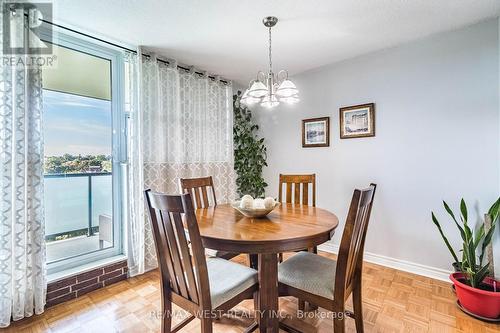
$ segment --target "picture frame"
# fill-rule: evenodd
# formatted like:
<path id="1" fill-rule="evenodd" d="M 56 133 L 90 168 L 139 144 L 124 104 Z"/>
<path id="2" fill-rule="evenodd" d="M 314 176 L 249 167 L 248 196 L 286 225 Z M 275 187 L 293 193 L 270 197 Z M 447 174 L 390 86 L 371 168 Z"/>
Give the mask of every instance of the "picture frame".
<path id="1" fill-rule="evenodd" d="M 355 106 L 341 107 L 339 110 L 340 138 L 342 139 L 368 137 L 375 137 L 375 103 L 366 103 L 368 104 L 354 105 Z"/>
<path id="2" fill-rule="evenodd" d="M 322 117 L 318 118 L 302 119 L 302 148 L 323 147 L 329 147 L 330 143 L 330 117 Z"/>

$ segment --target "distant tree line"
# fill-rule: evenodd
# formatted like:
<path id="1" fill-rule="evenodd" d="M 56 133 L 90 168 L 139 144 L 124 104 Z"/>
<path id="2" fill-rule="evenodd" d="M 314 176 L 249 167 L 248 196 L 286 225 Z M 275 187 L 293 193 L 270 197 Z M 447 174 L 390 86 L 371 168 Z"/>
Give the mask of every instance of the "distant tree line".
<path id="1" fill-rule="evenodd" d="M 111 172 L 112 170 L 111 156 L 101 155 L 84 155 L 86 156 L 78 155 L 65 154 L 61 156 L 49 156 L 45 157 L 44 166 L 44 170 L 46 174 L 76 173 L 101 172 Z"/>

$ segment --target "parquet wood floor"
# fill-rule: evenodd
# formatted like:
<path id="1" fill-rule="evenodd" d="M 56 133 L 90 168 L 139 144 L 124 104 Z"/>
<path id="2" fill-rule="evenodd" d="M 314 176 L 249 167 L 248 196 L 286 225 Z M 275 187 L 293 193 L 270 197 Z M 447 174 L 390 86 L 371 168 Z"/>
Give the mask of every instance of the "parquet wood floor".
<path id="1" fill-rule="evenodd" d="M 363 293 L 365 332 L 427 332 L 496 333 L 500 332 L 500 325 L 486 323 L 470 317 L 458 309 L 455 303 L 456 299 L 448 283 L 443 282 L 377 265 L 366 263 L 363 276 Z M 69 333 L 128 332 L 134 333 L 149 332 L 159 332 L 159 321 L 156 317 L 160 310 L 159 275 L 156 270 L 138 277 L 132 278 L 90 293 L 82 297 L 55 306 L 46 310 L 44 314 L 24 319 L 14 323 L 7 329 L 0 329 L 2 333 L 24 333 L 47 332 Z M 325 318 L 329 313 L 321 309 L 311 318 L 298 319 L 296 299 L 284 298 L 280 300 L 280 309 L 287 323 L 304 332 L 333 332 L 331 319 Z M 234 313 L 217 321 L 214 326 L 214 332 L 241 333 L 252 321 L 253 301 L 245 301 L 235 308 Z M 181 332 L 200 332 L 199 322 L 195 320 L 186 326 Z M 354 320 L 347 318 L 347 332 L 355 332 Z M 241 256 L 232 260 L 246 262 L 245 257 Z M 180 318 L 184 312 L 177 308 Z M 322 255 L 334 257 L 323 252 Z M 179 318 L 173 322 L 183 320 Z"/>

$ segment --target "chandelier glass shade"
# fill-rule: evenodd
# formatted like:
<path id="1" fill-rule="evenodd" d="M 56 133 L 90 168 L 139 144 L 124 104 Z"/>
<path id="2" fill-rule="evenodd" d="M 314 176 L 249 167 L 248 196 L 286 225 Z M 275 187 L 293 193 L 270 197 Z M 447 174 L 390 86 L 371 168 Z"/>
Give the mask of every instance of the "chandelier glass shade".
<path id="1" fill-rule="evenodd" d="M 259 104 L 264 107 L 268 108 L 272 108 L 278 105 L 282 102 L 289 104 L 293 104 L 300 101 L 298 94 L 299 92 L 296 86 L 288 77 L 288 71 L 282 70 L 276 74 L 272 71 L 272 40 L 271 29 L 279 20 L 275 17 L 267 17 L 262 20 L 264 24 L 269 30 L 269 69 L 267 73 L 259 71 L 256 79 L 251 81 L 248 89 L 246 89 L 241 98 L 241 102 L 247 105 Z"/>

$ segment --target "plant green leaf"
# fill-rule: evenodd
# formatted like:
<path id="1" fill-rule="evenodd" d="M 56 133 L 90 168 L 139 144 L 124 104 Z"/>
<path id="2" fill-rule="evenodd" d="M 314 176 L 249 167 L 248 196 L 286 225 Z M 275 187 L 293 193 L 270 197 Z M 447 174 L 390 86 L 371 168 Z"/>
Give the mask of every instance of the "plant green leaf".
<path id="1" fill-rule="evenodd" d="M 462 228 L 456 219 L 453 212 L 450 208 L 448 204 L 443 200 L 443 204 L 445 208 L 445 209 L 452 218 L 460 232 L 462 239 L 465 240 L 466 238 L 464 229 Z"/>
<path id="2" fill-rule="evenodd" d="M 431 212 L 432 220 L 438 229 L 439 232 L 452 256 L 457 263 L 459 262 L 458 258 L 455 252 L 449 242 L 447 238 L 444 234 L 440 225 L 440 224 L 435 216 L 433 212 Z"/>
<path id="3" fill-rule="evenodd" d="M 462 197 L 460 204 L 460 208 L 461 214 L 463 218 L 464 223 L 467 223 L 468 219 L 468 214 L 466 204 L 463 198 Z"/>
<path id="4" fill-rule="evenodd" d="M 463 198 L 462 197 L 460 204 L 460 213 L 461 211 L 460 217 L 463 223 L 463 228 L 465 235 L 465 240 L 467 243 L 472 239 L 473 235 L 473 233 L 471 229 L 468 224 L 468 216 L 466 204 Z"/>
<path id="5" fill-rule="evenodd" d="M 494 223 L 498 218 L 500 214 L 500 196 L 495 203 L 491 206 L 488 212 L 489 217 L 490 216 L 492 223 Z"/>
<path id="6" fill-rule="evenodd" d="M 478 288 L 481 283 L 484 279 L 488 273 L 488 265 L 485 265 L 476 272 L 473 275 L 473 279 L 472 277 L 473 283 L 471 283 L 474 288 Z"/>
<path id="7" fill-rule="evenodd" d="M 484 222 L 483 224 L 481 224 L 481 225 L 476 233 L 474 243 L 474 245 L 475 248 L 476 250 L 480 242 L 483 238 L 485 234 L 484 226 Z"/>
<path id="8" fill-rule="evenodd" d="M 472 239 L 471 239 L 467 242 L 466 246 L 468 250 L 467 252 L 468 256 L 468 258 L 467 262 L 469 263 L 469 267 L 473 270 L 477 269 L 476 268 L 476 255 L 475 250 L 474 243 Z"/>

